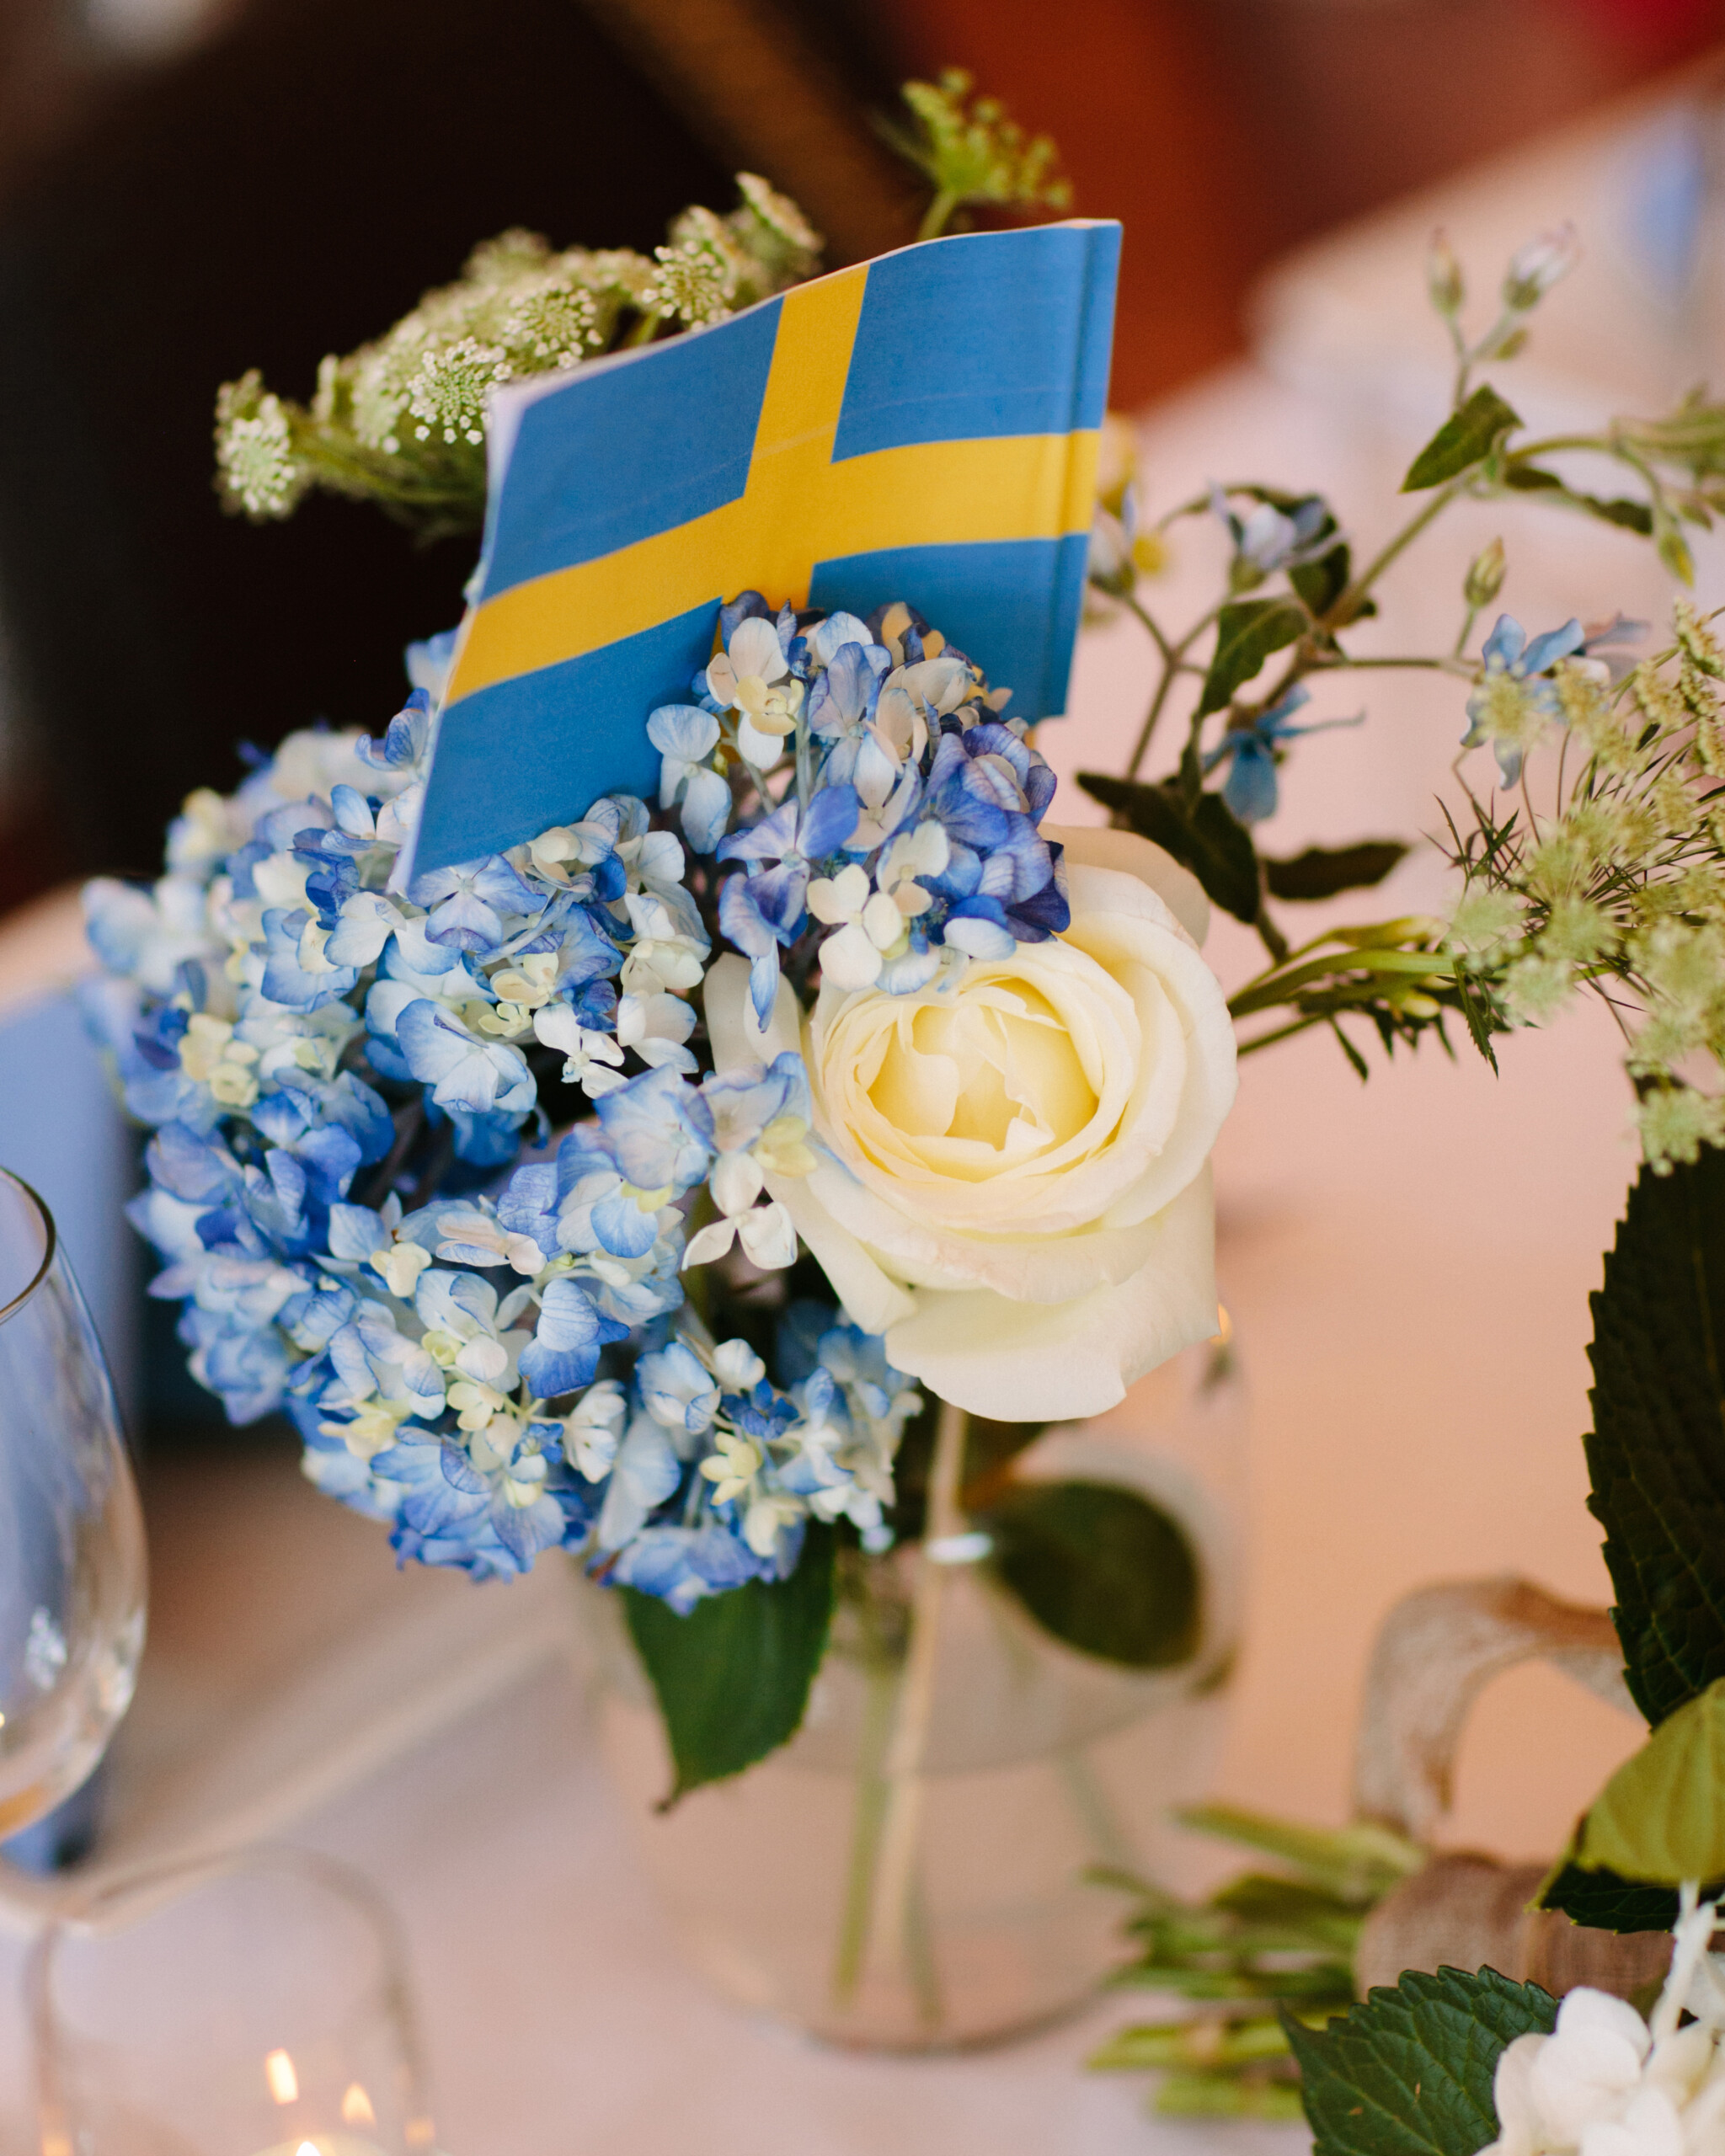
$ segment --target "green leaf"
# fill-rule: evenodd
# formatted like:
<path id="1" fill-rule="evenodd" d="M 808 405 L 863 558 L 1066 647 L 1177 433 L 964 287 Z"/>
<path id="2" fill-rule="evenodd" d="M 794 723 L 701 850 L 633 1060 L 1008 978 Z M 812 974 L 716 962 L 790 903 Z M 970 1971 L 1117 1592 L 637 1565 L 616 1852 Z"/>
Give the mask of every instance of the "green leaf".
<path id="1" fill-rule="evenodd" d="M 1296 565 L 1288 572 L 1289 582 L 1315 619 L 1323 616 L 1347 588 L 1351 573 L 1351 551 L 1346 541 L 1340 541 L 1316 559 Z"/>
<path id="2" fill-rule="evenodd" d="M 1234 817 L 1219 792 L 1201 792 L 1192 808 L 1178 781 L 1154 784 L 1081 772 L 1078 783 L 1130 829 L 1160 846 L 1197 876 L 1211 900 L 1248 925 L 1256 920 L 1261 905 L 1258 861 L 1249 832 Z"/>
<path id="3" fill-rule="evenodd" d="M 810 1522 L 798 1565 L 788 1580 L 770 1583 L 756 1580 L 698 1601 L 686 1616 L 680 1616 L 658 1598 L 622 1588 L 628 1629 L 658 1697 L 673 1758 L 676 1779 L 662 1809 L 697 1787 L 741 1772 L 790 1739 L 801 1724 L 811 1683 L 825 1652 L 833 1601 L 835 1535 L 830 1527 Z"/>
<path id="4" fill-rule="evenodd" d="M 1403 480 L 1401 491 L 1421 491 L 1445 483 L 1482 461 L 1508 431 L 1522 424 L 1519 415 L 1487 385 L 1482 385 L 1442 426 L 1415 459 Z"/>
<path id="5" fill-rule="evenodd" d="M 993 1537 L 997 1574 L 1045 1630 L 1079 1651 L 1129 1667 L 1150 1669 L 1174 1668 L 1190 1660 L 1199 1643 L 1202 1600 L 1199 1566 L 1188 1535 L 1171 1517 L 1138 1492 L 1114 1485 L 1076 1481 L 1017 1483 L 975 1518 Z"/>
<path id="6" fill-rule="evenodd" d="M 1507 465 L 1502 475 L 1503 484 L 1511 489 L 1525 492 L 1553 491 L 1566 494 L 1568 490 L 1560 475 L 1547 469 L 1529 463 L 1516 462 Z"/>
<path id="7" fill-rule="evenodd" d="M 1321 900 L 1348 889 L 1373 887 L 1383 880 L 1407 854 L 1410 848 L 1402 841 L 1366 841 L 1338 849 L 1309 847 L 1300 855 L 1285 860 L 1265 859 L 1263 864 L 1268 890 L 1272 897 L 1291 901 Z"/>
<path id="8" fill-rule="evenodd" d="M 1199 707 L 1199 718 L 1227 707 L 1238 689 L 1257 675 L 1271 655 L 1295 642 L 1311 625 L 1304 609 L 1284 598 L 1265 597 L 1234 601 L 1222 606 L 1217 619 L 1217 637 Z"/>
<path id="9" fill-rule="evenodd" d="M 1635 1754 L 1615 1772 L 1583 1818 L 1570 1855 L 1584 1870 L 1607 1869 L 1625 1879 L 1674 1888 L 1687 1880 L 1699 1882 L 1725 1875 L 1725 1678 L 1669 1715 Z"/>
<path id="10" fill-rule="evenodd" d="M 1434 1976 L 1408 1972 L 1396 1988 L 1380 1988 L 1322 2031 L 1308 2030 L 1285 2015 L 1283 2022 L 1302 2073 L 1302 2102 L 1315 2137 L 1315 2156 L 1474 2156 L 1498 2135 L 1492 2084 L 1498 2058 L 1513 2038 L 1531 2031 L 1549 2032 L 1555 2025 L 1557 2002 L 1537 1986 L 1516 1984 L 1487 1968 L 1474 1975 L 1445 1967 Z"/>
<path id="11" fill-rule="evenodd" d="M 1593 1431 L 1585 1444 L 1592 1488 L 1589 1508 L 1606 1529 L 1604 1552 L 1617 1598 L 1614 1613 L 1631 1693 L 1649 1722 L 1656 1724 L 1725 1674 L 1725 1153 L 1705 1147 L 1694 1164 L 1677 1164 L 1664 1177 L 1642 1167 L 1605 1267 L 1604 1287 L 1592 1295 Z"/>
<path id="12" fill-rule="evenodd" d="M 1566 1860 L 1560 1861 L 1536 1897 L 1539 1908 L 1562 1911 L 1577 1924 L 1618 1933 L 1663 1932 L 1672 1929 L 1679 1916 L 1679 1900 L 1675 1891 L 1626 1880 L 1607 1870 L 1584 1870 Z"/>
<path id="13" fill-rule="evenodd" d="M 1351 1903 L 1370 1904 L 1404 1878 L 1422 1868 L 1429 1854 L 1418 1844 L 1386 1828 L 1370 1822 L 1357 1822 L 1340 1828 L 1316 1828 L 1216 1802 L 1178 1807 L 1172 1816 L 1188 1829 L 1262 1851 L 1295 1867 L 1311 1883 Z"/>
<path id="14" fill-rule="evenodd" d="M 1509 465 L 1502 475 L 1504 486 L 1519 491 L 1553 493 L 1563 505 L 1577 508 L 1602 521 L 1649 536 L 1653 530 L 1653 511 L 1645 501 L 1623 497 L 1606 498 L 1567 487 L 1558 474 L 1536 466 L 1516 463 Z"/>
<path id="15" fill-rule="evenodd" d="M 1657 552 L 1664 566 L 1684 584 L 1692 586 L 1695 579 L 1693 558 L 1687 542 L 1669 514 L 1656 509 L 1653 513 L 1653 527 Z"/>

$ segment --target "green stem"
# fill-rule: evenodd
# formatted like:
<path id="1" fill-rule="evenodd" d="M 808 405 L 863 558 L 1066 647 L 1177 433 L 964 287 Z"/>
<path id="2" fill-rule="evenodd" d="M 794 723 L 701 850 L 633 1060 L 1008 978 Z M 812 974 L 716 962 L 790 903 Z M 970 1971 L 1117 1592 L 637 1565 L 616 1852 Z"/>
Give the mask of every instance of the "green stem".
<path id="1" fill-rule="evenodd" d="M 1579 435 L 1557 435 L 1520 445 L 1506 461 L 1515 463 L 1525 462 L 1543 456 L 1569 451 L 1589 451 L 1614 457 L 1620 453 L 1610 437 Z"/>
<path id="2" fill-rule="evenodd" d="M 1124 594 L 1124 603 L 1140 622 L 1155 643 L 1166 666 L 1172 670 L 1178 663 L 1174 648 L 1163 631 L 1132 591 Z"/>
<path id="3" fill-rule="evenodd" d="M 1195 622 L 1178 642 L 1166 648 L 1162 672 L 1125 774 L 1127 779 L 1136 779 L 1181 664 L 1192 644 L 1217 620 L 1223 601 L 1218 601 Z M 1162 641 L 1159 633 L 1152 629 L 1160 647 Z"/>
<path id="4" fill-rule="evenodd" d="M 1319 658 L 1301 667 L 1301 672 L 1378 670 L 1439 670 L 1471 680 L 1476 670 L 1452 655 L 1433 656 L 1354 657 L 1345 653 L 1335 658 Z M 1472 622 L 1471 615 L 1467 627 L 1463 629 L 1463 642 Z"/>
<path id="5" fill-rule="evenodd" d="M 1376 581 L 1410 544 L 1465 488 L 1473 475 L 1470 469 L 1439 490 L 1384 547 L 1359 576 L 1354 579 L 1322 616 L 1320 627 L 1345 626 Z"/>
<path id="6" fill-rule="evenodd" d="M 1435 979 L 1454 979 L 1455 961 L 1439 953 L 1369 947 L 1327 956 L 1274 971 L 1242 990 L 1228 1001 L 1229 1013 L 1236 1020 L 1286 1002 L 1295 993 L 1332 974 L 1362 972 L 1370 974 L 1406 974 Z"/>
<path id="7" fill-rule="evenodd" d="M 1261 900 L 1253 925 L 1275 965 L 1279 966 L 1284 963 L 1290 956 L 1290 946 Z"/>
<path id="8" fill-rule="evenodd" d="M 1242 1057 L 1301 1033 L 1313 1026 L 1325 1022 L 1326 1014 L 1314 1013 L 1306 1015 L 1236 1045 L 1236 1057 Z"/>
<path id="9" fill-rule="evenodd" d="M 866 1665 L 864 1708 L 859 1743 L 851 1846 L 841 1928 L 830 1985 L 835 2004 L 847 2007 L 855 1997 L 868 1943 L 875 1876 L 889 1796 L 884 1765 L 898 1684 L 898 1670 L 895 1661 L 884 1654 L 872 1654 Z"/>
<path id="10" fill-rule="evenodd" d="M 926 241 L 942 235 L 950 217 L 963 199 L 959 194 L 943 187 L 935 195 L 922 218 L 917 232 L 917 241 Z"/>
<path id="11" fill-rule="evenodd" d="M 893 1967 L 910 1970 L 920 1997 L 927 1999 L 933 1975 L 919 1970 L 918 1857 L 926 1783 L 924 1769 L 933 1713 L 942 1614 L 951 1568 L 930 1556 L 929 1547 L 962 1531 L 963 1518 L 959 1501 L 969 1418 L 962 1409 L 942 1401 L 930 1469 L 923 1540 L 912 1599 L 909 1642 L 884 1769 L 888 1790 L 873 1897 L 872 1929 Z"/>

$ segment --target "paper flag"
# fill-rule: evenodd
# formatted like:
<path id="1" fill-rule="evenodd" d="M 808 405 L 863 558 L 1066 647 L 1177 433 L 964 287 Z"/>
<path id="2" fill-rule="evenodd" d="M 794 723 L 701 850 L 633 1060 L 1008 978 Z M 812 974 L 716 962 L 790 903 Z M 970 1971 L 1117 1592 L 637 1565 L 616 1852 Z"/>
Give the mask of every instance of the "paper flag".
<path id="1" fill-rule="evenodd" d="M 772 602 L 868 612 L 905 598 L 1014 694 L 1008 710 L 1037 719 L 1062 712 L 1082 597 L 1100 426 L 1104 413 L 1120 232 L 1114 223 L 1075 222 L 930 241 L 796 287 L 713 328 L 499 392 L 490 425 L 491 482 L 485 543 L 441 717 L 415 860 L 418 870 L 492 853 L 579 815 L 605 792 L 656 792 L 659 761 L 644 734 L 651 708 L 688 697 L 691 678 L 712 654 L 719 603 L 751 587 Z"/>

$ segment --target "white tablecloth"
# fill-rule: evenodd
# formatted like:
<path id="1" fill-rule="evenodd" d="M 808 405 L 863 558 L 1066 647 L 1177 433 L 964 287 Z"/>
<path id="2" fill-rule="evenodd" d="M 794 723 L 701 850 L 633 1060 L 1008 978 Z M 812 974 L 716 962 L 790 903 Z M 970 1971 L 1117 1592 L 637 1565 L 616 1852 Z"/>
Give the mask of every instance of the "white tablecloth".
<path id="1" fill-rule="evenodd" d="M 457 1729 L 307 1822 L 296 1838 L 358 1864 L 383 1887 L 405 1919 L 423 2011 L 441 2140 L 451 2156 L 576 2156 L 601 2148 L 649 2156 L 869 2156 L 923 2147 L 976 2156 L 1288 2156 L 1304 2138 L 1297 2129 L 1231 2128 L 1224 2135 L 1142 2121 L 1140 2079 L 1083 2075 L 1084 2052 L 1134 2010 L 1123 2000 L 1007 2050 L 911 2062 L 835 2054 L 733 2014 L 681 1971 L 661 1918 L 632 1860 L 617 1799 L 597 1769 L 575 1684 L 550 1674 L 472 1716 Z M 13 2004 L 19 1948 L 0 1940 L 0 2118 L 24 2087 L 25 2066 Z M 0 2153 L 15 2154 L 1 2125 Z"/>

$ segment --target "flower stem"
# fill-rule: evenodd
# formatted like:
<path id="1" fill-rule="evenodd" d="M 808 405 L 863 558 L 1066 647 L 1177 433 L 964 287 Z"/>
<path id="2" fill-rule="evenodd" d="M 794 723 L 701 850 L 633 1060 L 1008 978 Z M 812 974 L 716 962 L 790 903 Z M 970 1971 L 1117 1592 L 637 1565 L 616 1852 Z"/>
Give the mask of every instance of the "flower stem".
<path id="1" fill-rule="evenodd" d="M 943 189 L 935 195 L 922 218 L 917 232 L 917 241 L 925 241 L 942 235 L 951 216 L 959 205 L 961 197 L 952 190 Z"/>
<path id="2" fill-rule="evenodd" d="M 850 1852 L 841 1927 L 833 1968 L 831 1990 L 835 2004 L 846 2008 L 854 2000 L 868 1942 L 876 1873 L 889 1790 L 882 1769 L 893 1729 L 893 1707 L 899 1675 L 892 1662 L 879 1652 L 868 1658 L 864 1673 L 865 1695 L 859 1749 Z"/>
<path id="3" fill-rule="evenodd" d="M 963 1409 L 942 1402 L 930 1473 L 924 1540 L 911 1606 L 910 1640 L 895 1722 L 885 1758 L 886 1814 L 881 1830 L 871 1930 L 890 1967 L 913 1967 L 923 2020 L 937 2020 L 940 2004 L 931 1970 L 918 1967 L 918 1848 L 925 1790 L 923 1772 L 933 1709 L 942 1614 L 950 1568 L 930 1557 L 928 1545 L 961 1531 L 959 1501 L 968 1418 Z"/>
<path id="4" fill-rule="evenodd" d="M 1366 595 L 1378 579 L 1423 531 L 1448 506 L 1474 474 L 1471 467 L 1435 493 L 1413 517 L 1390 540 L 1362 574 L 1353 580 L 1339 599 L 1327 611 L 1324 622 L 1345 625 L 1359 600 Z"/>

